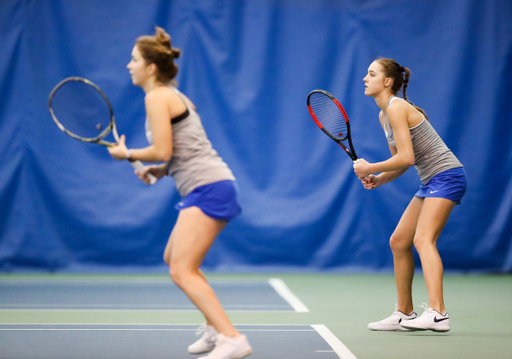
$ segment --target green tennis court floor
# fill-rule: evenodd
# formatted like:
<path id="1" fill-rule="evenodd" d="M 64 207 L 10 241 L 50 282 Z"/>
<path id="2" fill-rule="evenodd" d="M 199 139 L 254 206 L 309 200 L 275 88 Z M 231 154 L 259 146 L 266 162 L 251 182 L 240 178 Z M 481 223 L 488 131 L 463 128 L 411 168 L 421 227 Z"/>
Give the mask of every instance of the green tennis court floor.
<path id="1" fill-rule="evenodd" d="M 332 274 L 229 274 L 207 273 L 207 277 L 213 281 L 252 281 L 280 278 L 300 301 L 308 308 L 309 312 L 281 311 L 257 311 L 229 310 L 228 314 L 236 325 L 325 325 L 358 359 L 373 358 L 426 358 L 512 358 L 512 275 L 446 275 L 444 285 L 446 306 L 450 315 L 452 331 L 442 334 L 427 332 L 404 333 L 400 332 L 372 332 L 366 328 L 368 322 L 380 320 L 393 312 L 396 299 L 394 279 L 392 275 Z M 184 325 L 201 323 L 203 319 L 199 312 L 192 310 L 132 310 L 0 309 L 0 324 L 161 324 Z M 23 281 L 92 281 L 96 280 L 121 281 L 133 280 L 142 281 L 166 281 L 166 275 L 16 275 L 2 274 L 0 282 Z M 428 300 L 422 275 L 416 275 L 413 291 L 416 306 Z"/>

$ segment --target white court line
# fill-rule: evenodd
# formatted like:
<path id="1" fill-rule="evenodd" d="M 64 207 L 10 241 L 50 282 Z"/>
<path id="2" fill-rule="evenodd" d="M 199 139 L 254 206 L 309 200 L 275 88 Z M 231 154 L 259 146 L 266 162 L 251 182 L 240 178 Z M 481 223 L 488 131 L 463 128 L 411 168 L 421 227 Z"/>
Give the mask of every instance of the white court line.
<path id="1" fill-rule="evenodd" d="M 0 323 L 0 331 L 83 331 L 166 331 L 196 331 L 197 324 L 166 324 L 156 323 L 154 324 L 146 323 L 62 323 Z M 238 324 L 238 329 L 243 332 L 313 332 L 317 331 L 309 325 L 301 324 Z M 40 326 L 40 328 L 3 328 L 6 326 Z M 110 326 L 116 328 L 71 328 L 77 326 L 89 326 L 106 327 Z M 141 328 L 146 326 L 157 327 L 166 327 L 178 326 L 181 328 Z M 247 327 L 271 327 L 271 328 L 259 329 L 244 328 Z M 312 329 L 293 329 L 293 327 L 308 327 Z M 280 327 L 288 327 L 290 328 L 272 329 L 273 327 Z M 182 328 L 185 326 L 193 326 L 192 329 Z M 49 327 L 61 326 L 63 328 L 51 328 Z M 131 326 L 136 328 L 121 328 Z"/>
<path id="2" fill-rule="evenodd" d="M 179 311 L 181 312 L 198 311 L 192 304 L 186 304 L 179 306 L 167 307 L 162 307 L 158 304 L 154 305 L 140 305 L 135 308 L 131 305 L 108 307 L 108 305 L 98 304 L 90 304 L 82 307 L 71 304 L 67 305 L 63 304 L 54 305 L 40 304 L 28 304 L 0 303 L 0 312 L 5 311 L 13 312 L 18 311 L 79 311 L 86 311 L 90 310 L 99 311 L 123 311 L 128 312 L 145 311 L 149 312 L 154 311 Z M 115 278 L 107 279 L 82 279 L 75 281 L 70 279 L 48 280 L 33 279 L 21 280 L 4 280 L 0 278 L 0 288 L 11 285 L 24 286 L 27 284 L 57 285 L 67 287 L 79 287 L 85 285 L 97 285 L 101 286 L 106 285 L 110 286 L 113 281 L 116 285 L 129 286 L 133 284 L 140 285 L 146 285 L 161 284 L 167 288 L 169 285 L 169 280 L 156 280 L 145 282 L 139 282 L 144 279 L 136 280 L 123 280 L 119 282 Z M 229 286 L 240 284 L 270 284 L 277 293 L 297 312 L 309 312 L 309 309 L 293 294 L 282 280 L 277 278 L 265 279 L 251 279 L 245 280 L 215 279 L 210 280 L 210 284 L 229 284 Z M 253 312 L 288 312 L 289 308 L 284 304 L 278 307 L 286 306 L 286 308 L 276 308 L 272 305 L 237 305 L 227 306 L 226 310 L 232 311 Z"/>
<path id="3" fill-rule="evenodd" d="M 177 328 L 141 328 L 141 326 L 172 326 L 172 324 L 129 324 L 125 323 L 119 324 L 107 324 L 103 323 L 89 324 L 57 324 L 55 323 L 51 324 L 31 323 L 33 324 L 23 323 L 3 323 L 0 325 L 20 325 L 27 326 L 31 325 L 52 326 L 60 325 L 69 327 L 59 328 L 0 328 L 0 332 L 5 331 L 194 331 L 197 329 Z M 289 328 L 275 329 L 256 329 L 238 328 L 242 332 L 297 332 L 316 331 L 330 346 L 334 350 L 318 350 L 315 352 L 324 353 L 333 352 L 337 354 L 340 359 L 357 359 L 355 355 L 323 324 L 317 325 L 310 325 L 311 330 L 305 329 L 293 329 Z M 68 328 L 76 325 L 83 325 L 90 326 L 94 325 L 101 326 L 110 326 L 126 327 L 132 325 L 138 328 Z M 287 325 L 279 324 L 266 325 L 258 324 L 242 324 L 241 326 L 286 326 L 306 326 L 308 325 L 286 324 Z M 181 324 L 182 327 L 194 324 Z"/>
<path id="4" fill-rule="evenodd" d="M 0 328 L 0 331 L 181 331 L 188 331 L 195 332 L 197 329 L 169 328 L 161 328 L 163 329 L 153 328 L 148 329 L 140 328 Z M 246 329 L 239 329 L 239 331 L 244 332 L 314 332 L 314 330 L 300 329 Z"/>
<path id="5" fill-rule="evenodd" d="M 154 328 L 150 329 L 136 328 L 138 329 L 132 328 L 129 329 L 115 328 L 60 328 L 3 328 L 5 329 L 0 329 L 0 331 L 194 331 L 194 329 L 158 329 Z"/>
<path id="6" fill-rule="evenodd" d="M 277 278 L 272 278 L 267 281 L 281 297 L 291 305 L 293 309 L 297 312 L 309 312 L 309 310 L 295 294 L 291 292 L 291 291 L 287 286 L 281 279 Z"/>
<path id="7" fill-rule="evenodd" d="M 146 313 L 158 313 L 163 311 L 182 312 L 196 312 L 199 310 L 195 308 L 187 309 L 175 309 L 171 308 L 167 309 L 164 308 L 160 309 L 104 309 L 84 308 L 62 309 L 42 308 L 38 309 L 26 308 L 20 309 L 16 308 L 12 309 L 6 308 L 8 309 L 0 308 L 0 313 L 5 312 L 38 312 L 45 311 L 58 313 L 59 312 L 84 312 L 88 311 L 101 312 L 115 312 L 136 313 L 142 311 Z M 224 310 L 232 312 L 257 313 L 289 313 L 292 312 L 288 309 L 233 309 L 229 307 L 225 307 Z"/>
<path id="8" fill-rule="evenodd" d="M 320 324 L 321 325 L 311 325 L 326 341 L 333 349 L 338 356 L 342 359 L 357 359 L 353 353 L 324 325 Z"/>

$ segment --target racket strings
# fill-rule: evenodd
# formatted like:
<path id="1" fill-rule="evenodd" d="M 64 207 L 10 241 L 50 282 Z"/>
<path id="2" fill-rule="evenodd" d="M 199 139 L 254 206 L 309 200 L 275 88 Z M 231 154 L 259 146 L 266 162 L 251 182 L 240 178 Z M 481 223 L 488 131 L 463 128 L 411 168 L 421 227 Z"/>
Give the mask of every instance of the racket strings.
<path id="1" fill-rule="evenodd" d="M 310 98 L 310 107 L 318 121 L 320 122 L 326 131 L 339 140 L 345 139 L 348 134 L 347 125 L 344 117 L 338 105 L 329 97 L 321 93 L 313 93 Z"/>
<path id="2" fill-rule="evenodd" d="M 61 85 L 53 94 L 51 102 L 51 108 L 55 117 L 60 124 L 60 127 L 83 139 L 100 139 L 106 136 L 110 132 L 112 119 L 110 106 L 101 94 L 92 86 L 82 81 L 70 81 Z"/>

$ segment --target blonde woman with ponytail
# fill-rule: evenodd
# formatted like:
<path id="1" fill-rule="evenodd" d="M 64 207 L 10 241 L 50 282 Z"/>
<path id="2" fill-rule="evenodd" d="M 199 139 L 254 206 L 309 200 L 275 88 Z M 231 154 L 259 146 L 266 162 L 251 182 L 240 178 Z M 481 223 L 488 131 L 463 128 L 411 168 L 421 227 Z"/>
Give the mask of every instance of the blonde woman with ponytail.
<path id="1" fill-rule="evenodd" d="M 180 50 L 172 47 L 170 36 L 161 28 L 157 27 L 155 36 L 142 36 L 137 39 L 133 48 L 128 68 L 133 84 L 142 88 L 145 92 L 146 130 L 149 146 L 136 149 L 127 149 L 124 134 L 117 145 L 108 149 L 113 158 L 120 160 L 136 160 L 161 164 L 147 166 L 138 176 L 144 183 L 149 184 L 149 172 L 159 180 L 168 175 L 173 177 L 182 199 L 175 207 L 179 212 L 177 221 L 168 240 L 163 257 L 169 268 L 170 277 L 204 315 L 205 322 L 201 328 L 203 336 L 187 348 L 191 354 L 211 352 L 202 359 L 232 359 L 245 357 L 251 353 L 252 349 L 245 335 L 241 335 L 232 324 L 200 268 L 201 263 L 217 236 L 231 220 L 241 212 L 237 199 L 237 189 L 235 177 L 227 165 L 212 147 L 207 137 L 196 109 L 192 102 L 176 88 L 174 79 L 179 69 L 173 60 L 181 56 Z"/>
<path id="2" fill-rule="evenodd" d="M 363 80 L 365 84 L 365 95 L 373 98 L 380 109 L 379 120 L 386 136 L 392 157 L 382 162 L 370 163 L 361 158 L 354 166 L 354 170 L 366 190 L 373 190 L 401 176 L 410 166 L 414 165 L 421 180 L 420 188 L 407 207 L 390 239 L 390 245 L 393 255 L 398 304 L 391 316 L 380 321 L 368 324 L 368 329 L 380 331 L 402 331 L 429 330 L 437 332 L 445 332 L 450 330 L 450 320 L 445 308 L 443 293 L 443 265 L 436 244 L 452 210 L 461 200 L 465 193 L 467 185 L 466 177 L 462 164 L 448 148 L 432 127 L 425 112 L 410 102 L 406 94 L 410 73 L 409 69 L 399 65 L 395 60 L 382 58 L 376 60 L 369 66 L 367 74 Z M 428 293 L 428 304 L 423 303 L 424 312 L 419 318 L 413 309 L 412 284 L 415 268 L 413 253 L 413 245 L 418 252 Z M 403 98 L 396 97 L 400 89 L 403 89 Z"/>

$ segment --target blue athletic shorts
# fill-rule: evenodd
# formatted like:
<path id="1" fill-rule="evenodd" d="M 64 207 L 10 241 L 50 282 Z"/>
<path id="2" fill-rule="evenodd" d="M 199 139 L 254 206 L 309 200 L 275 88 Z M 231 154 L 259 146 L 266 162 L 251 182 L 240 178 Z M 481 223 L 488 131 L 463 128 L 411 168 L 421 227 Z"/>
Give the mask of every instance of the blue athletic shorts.
<path id="1" fill-rule="evenodd" d="M 461 167 L 444 171 L 432 177 L 426 185 L 421 185 L 415 196 L 421 198 L 432 197 L 449 199 L 453 201 L 457 204 L 461 204 L 461 200 L 465 193 L 467 188 L 467 178 L 464 169 Z"/>
<path id="2" fill-rule="evenodd" d="M 237 216 L 241 213 L 241 208 L 237 200 L 238 191 L 236 183 L 230 180 L 226 180 L 197 187 L 178 203 L 175 205 L 175 209 L 180 210 L 193 206 L 200 208 L 207 216 L 217 220 L 229 221 Z"/>

